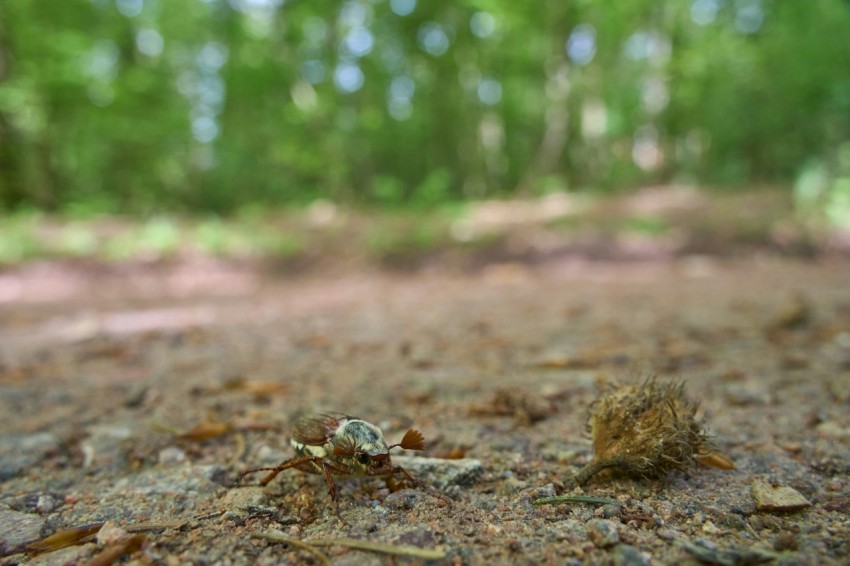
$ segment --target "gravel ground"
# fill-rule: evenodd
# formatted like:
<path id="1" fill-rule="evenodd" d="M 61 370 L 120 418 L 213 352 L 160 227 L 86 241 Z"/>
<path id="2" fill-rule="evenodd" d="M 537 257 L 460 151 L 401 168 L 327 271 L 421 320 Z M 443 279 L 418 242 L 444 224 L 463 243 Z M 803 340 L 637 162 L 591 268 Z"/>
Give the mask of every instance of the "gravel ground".
<path id="1" fill-rule="evenodd" d="M 850 554 L 850 262 L 840 259 L 806 262 L 768 258 L 727 260 L 694 257 L 666 262 L 609 263 L 559 259 L 535 266 L 502 263 L 468 275 L 425 272 L 414 275 L 379 273 L 275 280 L 242 267 L 231 271 L 208 267 L 166 276 L 66 278 L 52 267 L 0 274 L 0 553 L 0 563 L 66 564 L 90 561 L 171 564 L 385 563 L 434 561 L 447 564 L 588 564 L 707 563 L 841 564 Z M 570 479 L 593 455 L 586 424 L 588 406 L 607 383 L 640 381 L 647 376 L 684 382 L 719 451 L 735 463 L 735 471 L 701 467 L 652 480 L 599 475 L 580 489 Z M 341 517 L 336 515 L 321 476 L 287 471 L 263 488 L 252 475 L 238 488 L 229 487 L 239 472 L 255 466 L 272 466 L 292 455 L 287 436 L 297 415 L 328 409 L 357 415 L 381 427 L 389 441 L 397 442 L 408 428 L 417 427 L 427 438 L 424 453 L 394 450 L 394 461 L 453 500 L 450 505 L 398 480 L 338 479 Z M 579 494 L 609 501 L 533 504 L 536 498 Z M 63 531 L 95 523 L 83 533 Z"/>

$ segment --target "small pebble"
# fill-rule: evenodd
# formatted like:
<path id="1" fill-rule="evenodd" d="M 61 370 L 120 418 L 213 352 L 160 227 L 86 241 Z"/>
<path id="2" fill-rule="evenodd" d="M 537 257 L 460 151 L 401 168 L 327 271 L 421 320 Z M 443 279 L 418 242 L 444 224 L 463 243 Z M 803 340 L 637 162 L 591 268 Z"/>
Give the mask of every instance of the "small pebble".
<path id="1" fill-rule="evenodd" d="M 702 525 L 701 529 L 704 533 L 714 535 L 718 535 L 723 532 L 715 526 L 711 521 L 707 521 Z"/>
<path id="2" fill-rule="evenodd" d="M 737 530 L 745 529 L 746 524 L 744 519 L 741 515 L 734 513 L 724 513 L 718 517 L 717 521 L 719 525 Z"/>
<path id="3" fill-rule="evenodd" d="M 49 494 L 44 494 L 39 496 L 36 505 L 36 509 L 39 513 L 44 514 L 48 514 L 54 511 L 60 504 L 55 497 Z"/>
<path id="4" fill-rule="evenodd" d="M 643 566 L 648 563 L 648 562 L 639 550 L 632 546 L 625 544 L 619 544 L 611 551 L 611 558 L 615 566 Z"/>
<path id="5" fill-rule="evenodd" d="M 37 515 L 28 513 L 23 513 L 6 508 L 0 508 L 0 555 L 10 551 L 23 543 L 39 538 L 42 529 L 45 523 L 45 519 Z"/>
<path id="6" fill-rule="evenodd" d="M 834 440 L 845 440 L 850 439 L 850 427 L 844 426 L 835 421 L 827 421 L 817 425 L 817 432 L 822 438 Z"/>
<path id="7" fill-rule="evenodd" d="M 159 451 L 158 456 L 158 464 L 171 465 L 182 463 L 186 460 L 186 452 L 177 446 L 169 446 Z"/>
<path id="8" fill-rule="evenodd" d="M 798 540 L 794 534 L 787 531 L 785 531 L 778 534 L 773 541 L 773 547 L 775 551 L 797 550 L 799 546 Z"/>
<path id="9" fill-rule="evenodd" d="M 554 497 L 557 495 L 554 484 L 550 483 L 542 487 L 536 489 L 535 494 L 535 499 L 540 498 Z"/>
<path id="10" fill-rule="evenodd" d="M 755 480 L 752 485 L 752 494 L 758 511 L 768 511 L 789 512 L 798 511 L 811 506 L 811 503 L 801 494 L 793 488 L 786 486 L 775 486 L 760 480 Z"/>
<path id="11" fill-rule="evenodd" d="M 383 504 L 386 507 L 390 509 L 401 510 L 409 510 L 414 508 L 420 495 L 418 491 L 411 489 L 404 489 L 390 494 L 384 499 Z"/>
<path id="12" fill-rule="evenodd" d="M 602 519 L 592 519 L 586 523 L 586 530 L 588 537 L 597 547 L 606 548 L 618 543 L 620 539 L 616 524 L 610 520 Z"/>
<path id="13" fill-rule="evenodd" d="M 113 521 L 106 521 L 97 533 L 97 542 L 101 545 L 107 545 L 119 541 L 128 537 L 128 532 L 118 526 L 118 524 Z"/>
<path id="14" fill-rule="evenodd" d="M 664 528 L 656 530 L 656 533 L 658 537 L 668 541 L 673 540 L 684 537 L 683 533 L 673 529 Z"/>
<path id="15" fill-rule="evenodd" d="M 453 460 L 402 455 L 398 456 L 393 455 L 393 462 L 405 468 L 416 477 L 439 490 L 444 490 L 453 485 L 468 486 L 475 484 L 483 472 L 483 467 L 480 460 L 468 458 Z"/>

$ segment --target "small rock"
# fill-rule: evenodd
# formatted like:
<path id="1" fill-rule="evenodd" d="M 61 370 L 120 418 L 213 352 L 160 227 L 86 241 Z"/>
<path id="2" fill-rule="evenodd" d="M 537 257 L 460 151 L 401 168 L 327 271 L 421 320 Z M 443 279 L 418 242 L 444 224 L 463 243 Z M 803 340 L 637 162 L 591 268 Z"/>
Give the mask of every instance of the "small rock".
<path id="1" fill-rule="evenodd" d="M 611 558 L 615 566 L 643 566 L 648 563 L 648 561 L 639 550 L 632 546 L 625 544 L 619 544 L 611 551 Z"/>
<path id="2" fill-rule="evenodd" d="M 657 530 L 656 533 L 658 537 L 669 541 L 684 537 L 683 533 L 673 529 L 663 528 Z"/>
<path id="3" fill-rule="evenodd" d="M 789 512 L 798 511 L 811 506 L 811 503 L 801 494 L 793 488 L 786 486 L 775 486 L 760 480 L 755 480 L 752 485 L 752 494 L 758 511 L 779 512 Z"/>
<path id="4" fill-rule="evenodd" d="M 554 497 L 557 495 L 554 484 L 551 483 L 536 489 L 534 497 L 535 499 L 539 498 L 543 498 Z"/>
<path id="5" fill-rule="evenodd" d="M 602 519 L 592 519 L 586 523 L 586 530 L 588 537 L 597 547 L 606 548 L 618 543 L 620 539 L 616 524 L 610 520 Z"/>
<path id="6" fill-rule="evenodd" d="M 26 542 L 34 540 L 40 537 L 41 530 L 45 523 L 45 519 L 33 514 L 23 513 L 6 508 L 0 508 L 0 555 L 4 555 L 20 545 Z"/>
<path id="7" fill-rule="evenodd" d="M 450 486 L 468 486 L 473 484 L 484 471 L 480 460 L 467 458 L 451 460 L 413 456 L 394 456 L 392 462 L 403 467 L 420 480 L 427 479 L 432 487 L 439 489 L 444 489 Z"/>
<path id="8" fill-rule="evenodd" d="M 621 506 L 608 504 L 598 508 L 596 510 L 594 513 L 597 517 L 601 517 L 607 519 L 615 518 L 619 518 L 622 514 L 622 510 Z"/>
<path id="9" fill-rule="evenodd" d="M 746 523 L 744 519 L 741 515 L 734 513 L 724 513 L 718 517 L 717 521 L 719 525 L 737 530 L 741 530 L 746 527 Z"/>
<path id="10" fill-rule="evenodd" d="M 817 433 L 823 438 L 835 440 L 843 440 L 850 439 L 850 427 L 843 426 L 839 423 L 834 421 L 827 421 L 817 425 Z"/>
<path id="11" fill-rule="evenodd" d="M 388 508 L 398 510 L 409 510 L 415 507 L 420 495 L 419 491 L 412 489 L 403 489 L 390 494 L 383 500 L 383 505 Z"/>
<path id="12" fill-rule="evenodd" d="M 177 446 L 169 446 L 159 451 L 158 456 L 158 463 L 164 465 L 173 465 L 182 463 L 186 461 L 186 452 Z"/>
<path id="13" fill-rule="evenodd" d="M 98 544 L 102 545 L 106 545 L 117 542 L 128 537 L 130 535 L 125 530 L 118 526 L 117 522 L 111 521 L 106 521 L 97 533 L 96 535 Z"/>
<path id="14" fill-rule="evenodd" d="M 43 494 L 38 497 L 36 505 L 36 509 L 39 513 L 43 514 L 47 514 L 53 512 L 56 508 L 60 506 L 61 504 L 53 495 L 49 494 Z"/>
<path id="15" fill-rule="evenodd" d="M 775 551 L 797 550 L 799 546 L 798 540 L 794 534 L 787 531 L 783 531 L 776 536 L 773 541 L 773 547 Z"/>
<path id="16" fill-rule="evenodd" d="M 704 532 L 711 535 L 717 535 L 722 534 L 722 531 L 715 526 L 711 521 L 707 521 L 702 525 L 701 530 Z"/>

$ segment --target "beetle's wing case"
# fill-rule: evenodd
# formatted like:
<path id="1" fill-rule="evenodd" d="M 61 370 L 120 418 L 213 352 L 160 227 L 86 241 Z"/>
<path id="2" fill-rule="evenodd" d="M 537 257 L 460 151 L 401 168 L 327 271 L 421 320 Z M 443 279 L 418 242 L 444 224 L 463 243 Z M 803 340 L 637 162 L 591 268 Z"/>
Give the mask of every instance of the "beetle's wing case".
<path id="1" fill-rule="evenodd" d="M 312 446 L 321 446 L 327 443 L 335 435 L 337 431 L 350 417 L 340 414 L 329 413 L 327 414 L 307 415 L 300 418 L 296 421 L 292 437 L 293 442 L 303 445 Z"/>

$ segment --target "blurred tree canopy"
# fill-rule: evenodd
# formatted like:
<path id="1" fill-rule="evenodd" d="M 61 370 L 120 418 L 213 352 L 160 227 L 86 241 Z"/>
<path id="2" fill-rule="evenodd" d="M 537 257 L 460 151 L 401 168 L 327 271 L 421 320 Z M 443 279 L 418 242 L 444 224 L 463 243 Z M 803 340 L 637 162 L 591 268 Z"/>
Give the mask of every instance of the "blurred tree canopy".
<path id="1" fill-rule="evenodd" d="M 428 205 L 452 200 L 581 188 L 613 189 L 651 182 L 684 181 L 716 185 L 791 181 L 812 159 L 828 160 L 840 150 L 850 153 L 850 6 L 839 0 L 590 0 L 522 2 L 503 0 L 67 0 L 3 0 L 0 4 L 0 210 L 28 209 L 145 212 L 167 209 L 227 212 L 250 203 L 262 206 L 306 202 L 320 197 L 362 203 Z"/>

